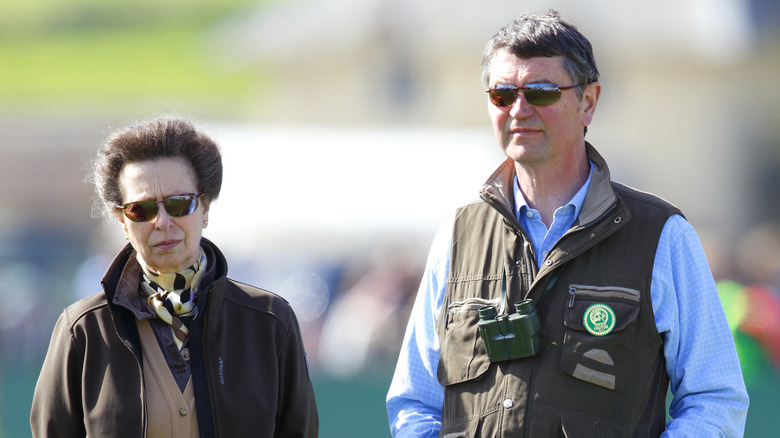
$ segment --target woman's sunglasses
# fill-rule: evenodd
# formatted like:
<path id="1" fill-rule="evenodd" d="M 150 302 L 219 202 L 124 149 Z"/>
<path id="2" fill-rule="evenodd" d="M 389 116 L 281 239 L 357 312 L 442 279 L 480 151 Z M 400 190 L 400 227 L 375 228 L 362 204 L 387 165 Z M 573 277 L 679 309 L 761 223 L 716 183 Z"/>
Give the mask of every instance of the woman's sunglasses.
<path id="1" fill-rule="evenodd" d="M 586 84 L 580 84 L 569 86 L 560 86 L 556 84 L 546 83 L 531 83 L 522 87 L 506 84 L 498 84 L 486 90 L 492 103 L 498 107 L 503 107 L 512 105 L 516 100 L 519 91 L 522 91 L 525 98 L 528 103 L 535 106 L 547 106 L 555 103 L 560 100 L 562 90 L 567 90 L 581 86 Z"/>
<path id="2" fill-rule="evenodd" d="M 153 219 L 157 214 L 159 210 L 158 204 L 162 204 L 169 215 L 173 217 L 181 217 L 186 216 L 194 212 L 198 207 L 198 200 L 203 194 L 196 194 L 191 193 L 170 196 L 161 201 L 156 201 L 152 200 L 132 202 L 116 206 L 116 209 L 121 209 L 126 217 L 132 221 L 137 222 L 144 222 Z"/>

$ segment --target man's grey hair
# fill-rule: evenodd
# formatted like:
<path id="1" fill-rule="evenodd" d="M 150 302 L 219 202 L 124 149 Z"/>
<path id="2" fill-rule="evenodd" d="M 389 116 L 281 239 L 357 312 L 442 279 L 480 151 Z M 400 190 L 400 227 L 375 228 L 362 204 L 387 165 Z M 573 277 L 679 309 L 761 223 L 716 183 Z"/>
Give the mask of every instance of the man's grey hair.
<path id="1" fill-rule="evenodd" d="M 557 11 L 552 9 L 544 13 L 525 13 L 502 28 L 491 39 L 486 46 L 482 60 L 482 81 L 485 88 L 489 87 L 491 63 L 497 52 L 504 50 L 520 58 L 547 57 L 562 56 L 563 66 L 570 74 L 574 84 L 558 84 L 565 86 L 577 84 L 586 84 L 598 81 L 599 75 L 592 49 L 591 43 L 577 29 L 573 24 L 563 19 Z M 576 87 L 577 95 L 581 98 L 584 87 Z"/>

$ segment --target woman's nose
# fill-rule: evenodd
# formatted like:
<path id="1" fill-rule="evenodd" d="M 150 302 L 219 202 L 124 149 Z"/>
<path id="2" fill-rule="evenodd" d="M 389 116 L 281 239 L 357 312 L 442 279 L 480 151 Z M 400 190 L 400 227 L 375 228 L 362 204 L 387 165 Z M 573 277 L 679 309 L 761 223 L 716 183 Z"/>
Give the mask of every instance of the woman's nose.
<path id="1" fill-rule="evenodd" d="M 156 216 L 154 219 L 155 223 L 155 228 L 162 229 L 166 228 L 170 226 L 172 222 L 172 218 L 162 204 L 158 207 L 160 207 Z"/>

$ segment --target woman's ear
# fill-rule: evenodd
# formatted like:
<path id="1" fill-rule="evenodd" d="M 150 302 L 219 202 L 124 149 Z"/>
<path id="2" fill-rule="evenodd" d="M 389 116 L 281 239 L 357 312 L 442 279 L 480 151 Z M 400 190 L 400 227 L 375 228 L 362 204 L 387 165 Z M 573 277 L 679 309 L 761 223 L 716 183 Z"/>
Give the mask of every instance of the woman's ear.
<path id="1" fill-rule="evenodd" d="M 207 199 L 203 199 L 202 202 L 203 209 L 202 216 L 202 220 L 204 230 L 207 227 L 208 223 L 208 216 L 210 205 L 210 201 Z"/>
<path id="2" fill-rule="evenodd" d="M 114 209 L 114 214 L 116 218 L 119 222 L 121 224 L 123 231 L 126 240 L 129 240 L 129 234 L 125 220 L 124 214 L 122 210 L 120 209 Z"/>

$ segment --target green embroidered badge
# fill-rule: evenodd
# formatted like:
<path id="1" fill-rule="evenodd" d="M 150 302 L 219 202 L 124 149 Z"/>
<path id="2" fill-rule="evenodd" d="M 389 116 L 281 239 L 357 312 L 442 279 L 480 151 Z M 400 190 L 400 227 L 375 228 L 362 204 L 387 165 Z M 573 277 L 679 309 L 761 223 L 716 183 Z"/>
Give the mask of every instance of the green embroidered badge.
<path id="1" fill-rule="evenodd" d="M 586 310 L 583 317 L 583 323 L 587 331 L 591 334 L 597 336 L 603 336 L 609 334 L 614 328 L 616 324 L 616 317 L 614 311 L 607 304 L 597 303 L 589 306 Z"/>

